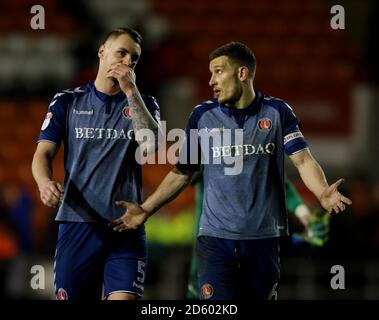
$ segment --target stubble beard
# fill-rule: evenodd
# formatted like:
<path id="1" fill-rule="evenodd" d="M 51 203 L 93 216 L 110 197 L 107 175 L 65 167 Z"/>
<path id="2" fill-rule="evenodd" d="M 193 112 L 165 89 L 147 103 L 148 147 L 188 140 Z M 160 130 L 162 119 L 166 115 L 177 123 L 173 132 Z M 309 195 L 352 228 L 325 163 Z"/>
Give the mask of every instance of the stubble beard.
<path id="1" fill-rule="evenodd" d="M 224 102 L 220 101 L 218 102 L 224 104 L 227 106 L 231 106 L 231 107 L 235 106 L 237 102 L 241 99 L 242 95 L 242 88 L 240 87 L 238 88 L 236 88 L 236 90 L 232 96 L 226 99 L 225 100 Z"/>

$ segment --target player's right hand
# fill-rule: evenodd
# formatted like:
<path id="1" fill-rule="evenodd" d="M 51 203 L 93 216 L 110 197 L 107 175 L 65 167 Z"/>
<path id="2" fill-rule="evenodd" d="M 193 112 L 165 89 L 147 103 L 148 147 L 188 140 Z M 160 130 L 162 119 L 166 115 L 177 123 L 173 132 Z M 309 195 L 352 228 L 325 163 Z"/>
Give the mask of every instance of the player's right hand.
<path id="1" fill-rule="evenodd" d="M 107 76 L 112 79 L 116 79 L 122 91 L 126 94 L 132 90 L 136 89 L 136 76 L 134 71 L 132 67 L 128 65 L 121 63 L 115 63 L 110 66 L 110 68 L 107 73 Z"/>
<path id="2" fill-rule="evenodd" d="M 62 200 L 64 189 L 62 185 L 58 182 L 52 181 L 53 180 L 48 180 L 44 182 L 43 182 L 40 187 L 40 197 L 43 204 L 49 207 L 55 208 L 59 207 L 60 203 Z"/>
<path id="3" fill-rule="evenodd" d="M 120 232 L 130 230 L 135 230 L 146 221 L 148 217 L 148 212 L 144 211 L 142 207 L 136 204 L 123 201 L 116 201 L 116 205 L 117 205 L 126 209 L 125 213 L 119 218 L 111 222 L 109 225 L 115 231 Z"/>

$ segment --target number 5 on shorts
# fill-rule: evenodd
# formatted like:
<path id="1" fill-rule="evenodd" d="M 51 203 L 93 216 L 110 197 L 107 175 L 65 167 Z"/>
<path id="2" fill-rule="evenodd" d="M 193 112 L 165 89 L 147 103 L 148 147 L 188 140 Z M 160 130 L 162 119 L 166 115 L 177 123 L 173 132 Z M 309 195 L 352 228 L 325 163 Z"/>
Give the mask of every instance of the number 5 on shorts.
<path id="1" fill-rule="evenodd" d="M 138 272 L 140 275 L 140 277 L 137 277 L 137 281 L 143 284 L 145 279 L 145 265 L 146 265 L 144 261 L 140 260 L 138 260 Z"/>

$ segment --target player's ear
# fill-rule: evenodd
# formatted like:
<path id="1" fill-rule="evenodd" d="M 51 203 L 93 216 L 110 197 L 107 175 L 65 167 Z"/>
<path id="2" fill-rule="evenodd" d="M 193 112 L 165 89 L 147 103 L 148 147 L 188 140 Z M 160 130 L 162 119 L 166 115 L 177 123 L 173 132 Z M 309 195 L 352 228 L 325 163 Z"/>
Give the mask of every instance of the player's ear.
<path id="1" fill-rule="evenodd" d="M 245 66 L 241 66 L 243 67 L 239 67 L 238 72 L 238 74 L 240 81 L 245 81 L 249 76 L 249 69 Z"/>
<path id="2" fill-rule="evenodd" d="M 105 46 L 103 43 L 99 48 L 98 53 L 98 57 L 101 59 L 105 58 L 104 57 Z"/>

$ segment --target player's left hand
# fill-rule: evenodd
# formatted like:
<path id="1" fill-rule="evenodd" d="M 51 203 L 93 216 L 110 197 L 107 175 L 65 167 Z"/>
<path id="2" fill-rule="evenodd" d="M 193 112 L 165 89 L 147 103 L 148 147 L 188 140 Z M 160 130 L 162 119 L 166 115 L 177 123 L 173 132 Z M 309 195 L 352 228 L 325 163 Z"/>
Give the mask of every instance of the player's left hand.
<path id="1" fill-rule="evenodd" d="M 346 208 L 346 204 L 351 206 L 352 202 L 349 198 L 348 198 L 339 193 L 337 189 L 339 186 L 344 180 L 345 179 L 340 179 L 334 183 L 324 190 L 325 191 L 321 194 L 320 201 L 320 202 L 323 208 L 330 213 L 334 212 L 337 213 L 344 211 Z"/>
<path id="2" fill-rule="evenodd" d="M 110 223 L 109 226 L 113 228 L 114 231 L 122 232 L 128 230 L 135 230 L 147 220 L 148 215 L 140 206 L 133 203 L 122 201 L 115 201 L 116 205 L 120 206 L 126 209 L 126 211 L 124 215 Z"/>
<path id="3" fill-rule="evenodd" d="M 129 66 L 125 64 L 121 63 L 112 64 L 107 74 L 109 78 L 115 78 L 118 82 L 122 91 L 125 93 L 127 93 L 135 88 L 136 88 L 136 75 L 133 69 Z"/>

